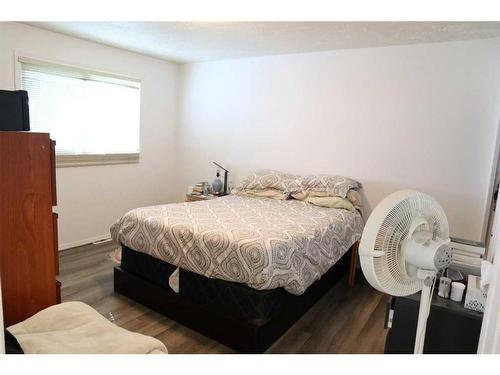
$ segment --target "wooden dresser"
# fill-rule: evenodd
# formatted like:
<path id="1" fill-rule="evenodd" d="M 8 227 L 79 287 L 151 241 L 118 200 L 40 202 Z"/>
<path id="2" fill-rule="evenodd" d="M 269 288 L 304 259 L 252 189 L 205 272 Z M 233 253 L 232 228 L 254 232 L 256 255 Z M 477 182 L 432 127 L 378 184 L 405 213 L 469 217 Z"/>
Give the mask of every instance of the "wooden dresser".
<path id="1" fill-rule="evenodd" d="M 55 280 L 58 269 L 57 216 L 52 210 L 56 203 L 55 162 L 55 142 L 50 139 L 48 134 L 40 133 L 0 131 L 0 270 L 5 326 L 9 326 L 25 319 L 45 308 L 60 302 L 60 283 Z"/>

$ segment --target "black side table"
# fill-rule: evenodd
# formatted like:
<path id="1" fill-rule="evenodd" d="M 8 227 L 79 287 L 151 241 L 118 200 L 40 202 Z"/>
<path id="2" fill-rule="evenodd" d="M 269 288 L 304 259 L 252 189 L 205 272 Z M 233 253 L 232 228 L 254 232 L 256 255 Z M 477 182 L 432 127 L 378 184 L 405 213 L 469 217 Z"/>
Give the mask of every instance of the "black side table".
<path id="1" fill-rule="evenodd" d="M 434 294 L 428 319 L 424 349 L 424 353 L 455 354 L 477 353 L 483 314 L 464 308 L 463 301 L 460 303 L 441 298 Z M 394 354 L 404 354 L 413 353 L 420 299 L 420 293 L 405 297 L 390 297 L 388 308 L 388 318 L 392 308 L 392 325 L 387 334 L 385 349 L 385 353 Z"/>

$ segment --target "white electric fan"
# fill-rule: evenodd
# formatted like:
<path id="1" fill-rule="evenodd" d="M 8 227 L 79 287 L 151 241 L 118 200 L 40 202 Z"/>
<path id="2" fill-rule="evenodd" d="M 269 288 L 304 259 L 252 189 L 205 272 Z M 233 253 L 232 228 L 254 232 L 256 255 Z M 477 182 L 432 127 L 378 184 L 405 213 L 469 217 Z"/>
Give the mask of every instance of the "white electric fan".
<path id="1" fill-rule="evenodd" d="M 362 270 L 366 278 L 373 287 L 382 292 L 395 296 L 404 296 L 416 293 L 421 290 L 420 304 L 416 335 L 414 353 L 423 353 L 426 327 L 436 275 L 438 271 L 447 267 L 451 261 L 451 253 L 448 222 L 442 207 L 430 196 L 420 192 L 411 190 L 403 190 L 391 194 L 378 204 L 366 222 L 359 247 L 359 252 Z"/>

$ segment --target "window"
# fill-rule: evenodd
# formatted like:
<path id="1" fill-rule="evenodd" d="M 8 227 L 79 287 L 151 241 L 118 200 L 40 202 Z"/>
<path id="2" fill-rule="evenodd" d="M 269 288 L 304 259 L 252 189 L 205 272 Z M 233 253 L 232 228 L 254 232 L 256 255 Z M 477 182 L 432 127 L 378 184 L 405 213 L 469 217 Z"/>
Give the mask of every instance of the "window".
<path id="1" fill-rule="evenodd" d="M 21 80 L 22 88 L 28 91 L 29 98 L 31 131 L 40 132 L 49 132 L 56 141 L 57 165 L 62 166 L 137 162 L 139 157 L 140 111 L 140 81 L 115 75 L 90 71 L 19 57 L 21 65 Z"/>

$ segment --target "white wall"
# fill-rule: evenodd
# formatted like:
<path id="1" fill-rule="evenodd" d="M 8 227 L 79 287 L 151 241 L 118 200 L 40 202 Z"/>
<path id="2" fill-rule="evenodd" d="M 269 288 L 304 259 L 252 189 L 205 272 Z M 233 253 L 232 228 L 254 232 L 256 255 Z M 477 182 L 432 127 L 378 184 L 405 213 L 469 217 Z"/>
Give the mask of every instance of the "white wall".
<path id="1" fill-rule="evenodd" d="M 141 159 L 139 164 L 124 165 L 63 168 L 57 169 L 57 177 L 59 224 L 59 238 L 60 248 L 73 246 L 104 237 L 109 235 L 109 226 L 125 212 L 135 207 L 172 201 L 174 194 L 172 183 L 175 159 L 175 130 L 177 111 L 178 85 L 178 65 L 160 60 L 20 24 L 12 23 L 0 23 L 0 89 L 15 89 L 14 49 L 41 58 L 137 77 L 142 80 L 141 93 Z"/>
<path id="2" fill-rule="evenodd" d="M 60 244 L 64 247 L 80 244 L 108 235 L 108 228 L 121 214 L 134 207 L 182 200 L 186 186 L 198 181 L 213 179 L 212 161 L 220 161 L 231 170 L 231 180 L 236 183 L 253 168 L 269 167 L 299 173 L 320 172 L 342 174 L 358 179 L 364 184 L 368 211 L 390 192 L 406 187 L 422 190 L 436 197 L 448 212 L 452 235 L 478 240 L 482 238 L 500 111 L 500 39 L 312 53 L 182 65 L 179 83 L 179 65 L 16 23 L 0 23 L 0 89 L 15 89 L 14 50 L 44 58 L 142 78 L 141 123 L 141 163 L 129 165 L 62 168 L 57 171 Z"/>
<path id="3" fill-rule="evenodd" d="M 443 205 L 448 215 L 452 235 L 478 240 L 483 236 L 500 108 L 500 39 L 489 40 L 360 49 L 188 64 L 181 68 L 181 98 L 178 135 L 179 145 L 179 163 L 184 171 L 180 174 L 177 199 L 181 199 L 186 186 L 200 180 L 212 180 L 214 172 L 211 161 L 219 161 L 231 171 L 235 183 L 252 169 L 266 167 L 299 173 L 322 172 L 349 176 L 363 182 L 369 212 L 385 195 L 402 188 L 414 188 L 431 194 Z"/>

